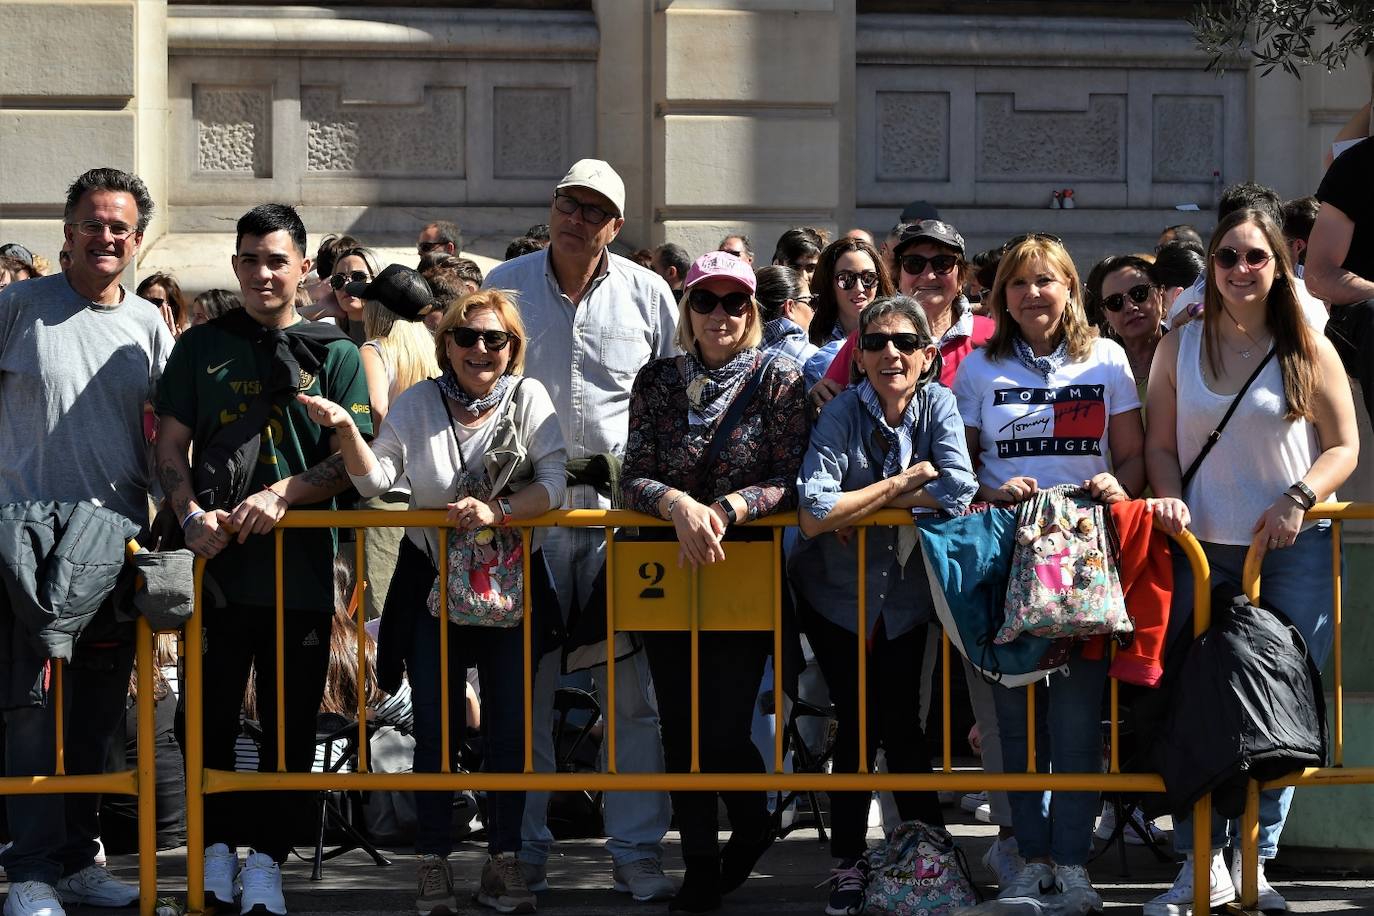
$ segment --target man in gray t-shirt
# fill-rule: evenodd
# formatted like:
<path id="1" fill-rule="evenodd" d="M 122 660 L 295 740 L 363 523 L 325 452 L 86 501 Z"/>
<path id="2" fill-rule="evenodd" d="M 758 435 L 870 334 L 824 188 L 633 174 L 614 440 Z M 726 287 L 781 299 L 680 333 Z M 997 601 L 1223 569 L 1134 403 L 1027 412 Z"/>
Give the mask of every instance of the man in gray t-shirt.
<path id="1" fill-rule="evenodd" d="M 118 279 L 136 255 L 153 208 L 146 187 L 138 177 L 113 169 L 93 169 L 76 180 L 69 190 L 63 221 L 72 264 L 63 273 L 15 284 L 0 292 L 0 503 L 95 500 L 146 527 L 149 466 L 142 416 L 174 341 L 155 307 L 122 287 Z M 95 864 L 98 795 L 10 795 L 5 798 L 13 842 L 0 857 L 10 883 L 3 916 L 63 916 L 62 902 L 121 907 L 138 900 L 138 891 Z M 66 734 L 64 746 L 66 773 L 102 773 L 106 747 L 123 717 L 133 656 L 131 637 L 108 649 L 78 645 L 78 658 L 94 662 L 65 667 Z M 8 776 L 52 775 L 55 757 L 53 703 L 4 710 L 5 750 Z"/>

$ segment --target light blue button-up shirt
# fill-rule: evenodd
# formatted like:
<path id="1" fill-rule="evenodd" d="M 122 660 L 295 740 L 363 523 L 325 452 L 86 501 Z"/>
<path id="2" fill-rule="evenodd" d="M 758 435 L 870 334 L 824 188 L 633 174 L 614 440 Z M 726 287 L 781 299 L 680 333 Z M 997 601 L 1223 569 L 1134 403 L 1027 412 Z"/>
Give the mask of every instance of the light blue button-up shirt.
<path id="1" fill-rule="evenodd" d="M 527 337 L 524 374 L 539 380 L 550 393 L 571 459 L 609 452 L 623 458 L 628 432 L 628 413 L 631 387 L 640 368 L 653 359 L 674 355 L 678 307 L 666 282 L 654 272 L 607 250 L 597 274 L 577 305 L 559 287 L 547 248 L 500 264 L 485 276 L 484 288 L 514 291 Z M 609 502 L 588 486 L 569 487 L 564 508 L 609 508 Z"/>
<path id="2" fill-rule="evenodd" d="M 798 478 L 799 511 L 825 519 L 843 493 L 862 489 L 883 478 L 885 444 L 880 435 L 875 439 L 876 423 L 862 405 L 857 388 L 851 386 L 829 402 L 818 418 Z M 951 391 L 938 384 L 928 384 L 917 390 L 910 464 L 929 460 L 941 474 L 923 488 L 949 514 L 963 513 L 978 490 L 967 452 L 964 427 Z M 888 637 L 895 637 L 930 619 L 933 606 L 922 560 L 913 552 L 904 567 L 898 560 L 898 529 L 892 525 L 867 528 L 865 584 L 867 629 L 870 636 L 881 614 Z M 857 628 L 857 535 L 843 545 L 834 532 L 828 532 L 809 539 L 803 537 L 788 554 L 789 577 L 796 588 L 822 617 L 854 633 Z"/>

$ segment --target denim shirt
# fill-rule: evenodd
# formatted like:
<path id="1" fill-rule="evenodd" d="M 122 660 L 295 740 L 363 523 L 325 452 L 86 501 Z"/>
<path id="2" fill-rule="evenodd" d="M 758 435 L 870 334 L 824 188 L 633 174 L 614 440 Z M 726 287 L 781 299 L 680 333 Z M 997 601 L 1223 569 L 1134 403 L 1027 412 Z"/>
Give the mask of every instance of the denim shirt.
<path id="1" fill-rule="evenodd" d="M 875 423 L 862 404 L 856 388 L 848 388 L 830 402 L 817 420 L 798 479 L 799 510 L 822 520 L 831 512 L 843 492 L 860 490 L 880 480 L 885 446 Z M 951 391 L 939 384 L 927 384 L 918 390 L 911 462 L 930 461 L 941 474 L 923 488 L 950 516 L 964 512 L 976 493 L 977 485 L 966 450 L 964 426 Z M 904 568 L 898 560 L 898 527 L 875 526 L 867 528 L 865 584 L 867 625 L 870 638 L 881 615 L 889 639 L 929 621 L 933 606 L 922 560 L 913 552 Z M 788 560 L 791 581 L 822 617 L 854 633 L 857 629 L 857 535 L 843 545 L 833 531 L 810 538 L 801 538 Z"/>
<path id="2" fill-rule="evenodd" d="M 513 290 L 527 337 L 525 374 L 542 382 L 552 400 L 571 459 L 609 452 L 623 458 L 628 431 L 628 415 L 631 387 L 640 368 L 653 359 L 674 355 L 678 307 L 665 281 L 652 271 L 608 251 L 604 253 L 601 267 L 577 305 L 559 287 L 547 248 L 500 264 L 486 275 L 483 288 Z M 609 500 L 599 497 L 592 486 L 569 486 L 564 508 L 610 508 Z"/>

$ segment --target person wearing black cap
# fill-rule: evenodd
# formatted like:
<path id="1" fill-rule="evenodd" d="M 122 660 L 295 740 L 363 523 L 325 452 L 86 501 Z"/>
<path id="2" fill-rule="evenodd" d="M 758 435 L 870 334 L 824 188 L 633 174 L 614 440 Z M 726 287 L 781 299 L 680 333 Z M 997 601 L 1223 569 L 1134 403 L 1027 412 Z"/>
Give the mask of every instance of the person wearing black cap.
<path id="1" fill-rule="evenodd" d="M 240 284 L 243 307 L 183 333 L 169 358 L 154 401 L 160 421 L 156 450 L 158 477 L 190 549 L 209 561 L 206 568 L 224 599 L 205 608 L 203 735 L 205 766 L 232 771 L 245 687 L 254 661 L 264 741 L 259 760 L 264 769 L 274 769 L 277 756 L 276 694 L 277 600 L 282 600 L 285 667 L 285 756 L 288 772 L 309 772 L 314 759 L 316 717 L 324 690 L 334 606 L 333 564 L 338 538 L 332 529 L 295 529 L 284 534 L 285 593 L 278 596 L 273 575 L 275 538 L 267 536 L 289 508 L 333 509 L 335 496 L 351 487 L 333 431 L 320 425 L 294 397 L 299 392 L 324 396 L 345 406 L 365 436 L 373 431 L 366 384 L 356 347 L 337 327 L 300 318 L 296 307 L 309 266 L 304 225 L 291 206 L 264 203 L 239 219 L 233 267 Z M 268 793 L 208 797 L 205 806 L 205 892 L 220 909 L 230 906 L 241 883 L 243 912 L 286 914 L 279 867 L 289 854 L 291 832 L 283 827 L 286 817 L 308 804 L 308 796 Z M 241 873 L 235 842 L 251 846 Z M 217 460 L 227 450 L 233 460 Z"/>

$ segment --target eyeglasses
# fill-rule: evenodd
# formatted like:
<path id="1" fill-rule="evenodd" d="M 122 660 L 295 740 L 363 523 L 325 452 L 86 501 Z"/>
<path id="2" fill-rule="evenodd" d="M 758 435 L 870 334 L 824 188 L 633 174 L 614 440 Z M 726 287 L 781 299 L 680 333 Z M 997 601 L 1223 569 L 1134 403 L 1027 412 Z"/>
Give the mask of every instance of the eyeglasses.
<path id="1" fill-rule="evenodd" d="M 846 270 L 838 272 L 835 276 L 835 284 L 840 290 L 853 290 L 856 284 L 860 284 L 865 291 L 878 286 L 879 276 L 876 271 L 870 270 L 855 272 Z"/>
<path id="2" fill-rule="evenodd" d="M 1234 248 L 1228 246 L 1219 248 L 1214 252 L 1212 256 L 1217 266 L 1227 270 L 1237 267 L 1243 255 Z M 1253 269 L 1260 269 L 1273 257 L 1272 253 L 1258 248 L 1253 248 L 1244 253 L 1243 258 L 1246 264 Z"/>
<path id="3" fill-rule="evenodd" d="M 1060 238 L 1051 234 L 1034 232 L 1015 236 L 1009 239 L 1003 246 L 1003 252 L 1008 251 L 1024 242 L 1032 239 L 1052 243 L 1063 247 L 1063 243 Z"/>
<path id="4" fill-rule="evenodd" d="M 708 291 L 701 289 L 693 289 L 688 298 L 688 304 L 691 309 L 701 315 L 710 315 L 719 305 L 729 317 L 740 317 L 748 311 L 751 305 L 751 295 L 745 292 L 732 292 L 719 297 Z"/>
<path id="5" fill-rule="evenodd" d="M 422 255 L 426 254 L 435 249 L 444 247 L 447 243 L 443 241 L 429 241 L 425 242 L 421 242 L 417 245 L 418 253 Z"/>
<path id="6" fill-rule="evenodd" d="M 903 272 L 913 276 L 919 276 L 923 274 L 928 264 L 935 274 L 940 276 L 947 275 L 958 266 L 960 260 L 956 255 L 942 254 L 931 257 L 915 254 L 911 254 L 900 257 L 899 261 Z"/>
<path id="7" fill-rule="evenodd" d="M 1150 284 L 1139 284 L 1130 288 L 1124 293 L 1119 293 L 1103 298 L 1100 304 L 1106 311 L 1115 313 L 1123 309 L 1126 303 L 1126 298 L 1138 305 L 1143 303 L 1148 299 L 1153 288 Z"/>
<path id="8" fill-rule="evenodd" d="M 811 294 L 804 294 L 794 297 L 793 296 L 793 301 L 803 305 L 809 305 L 815 297 Z"/>
<path id="9" fill-rule="evenodd" d="M 498 351 L 504 349 L 507 345 L 516 335 L 508 331 L 496 330 L 480 330 L 468 327 L 455 327 L 448 332 L 455 344 L 462 348 L 470 348 L 476 345 L 478 339 L 482 340 L 488 351 Z"/>
<path id="10" fill-rule="evenodd" d="M 354 271 L 347 274 L 341 273 L 335 273 L 329 277 L 329 283 L 332 289 L 337 291 L 343 289 L 346 284 L 350 282 L 367 282 L 371 279 L 367 273 L 363 271 Z"/>
<path id="11" fill-rule="evenodd" d="M 567 215 L 572 215 L 580 210 L 583 221 L 592 226 L 598 226 L 602 224 L 613 214 L 597 205 L 584 203 L 569 195 L 559 193 L 555 193 L 553 200 L 554 208 Z"/>
<path id="12" fill-rule="evenodd" d="M 903 332 L 894 334 L 880 333 L 866 333 L 861 335 L 859 339 L 859 346 L 862 351 L 877 352 L 885 350 L 890 341 L 900 353 L 910 354 L 929 343 L 916 333 Z"/>
<path id="13" fill-rule="evenodd" d="M 75 227 L 80 234 L 90 237 L 101 237 L 107 229 L 114 240 L 125 240 L 138 231 L 136 227 L 121 223 L 105 223 L 96 219 L 87 219 L 68 224 Z"/>

